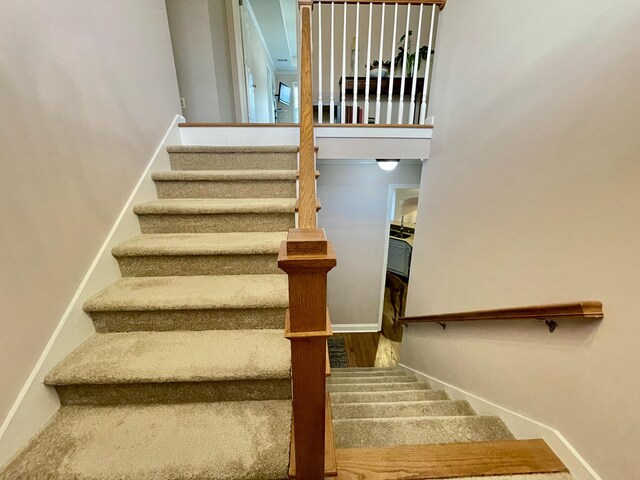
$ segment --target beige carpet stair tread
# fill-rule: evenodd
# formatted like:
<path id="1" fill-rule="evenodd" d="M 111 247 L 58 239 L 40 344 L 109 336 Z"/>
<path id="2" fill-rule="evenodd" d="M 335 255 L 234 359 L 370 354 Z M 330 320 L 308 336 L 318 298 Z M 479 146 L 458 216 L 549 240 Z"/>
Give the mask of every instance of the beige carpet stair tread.
<path id="1" fill-rule="evenodd" d="M 85 311 L 166 310 L 205 309 L 252 308 L 285 308 L 288 304 L 288 291 L 286 275 L 271 274 L 271 275 L 187 276 L 161 277 L 129 277 L 120 279 L 89 299 L 84 305 Z"/>
<path id="2" fill-rule="evenodd" d="M 296 145 L 257 146 L 211 146 L 189 145 L 174 145 L 167 148 L 168 153 L 228 153 L 232 154 L 243 153 L 297 153 L 300 148 Z"/>
<path id="3" fill-rule="evenodd" d="M 233 232 L 229 233 L 219 233 L 147 234 L 139 235 L 113 248 L 112 252 L 115 257 L 144 256 L 171 255 L 179 256 L 188 255 L 225 255 L 254 254 L 274 254 L 278 252 L 281 244 L 287 237 L 287 232 Z"/>
<path id="4" fill-rule="evenodd" d="M 153 173 L 151 178 L 155 181 L 252 181 L 283 180 L 296 181 L 297 177 L 297 170 L 178 170 L 174 171 L 166 171 Z"/>
<path id="5" fill-rule="evenodd" d="M 401 417 L 436 416 L 468 416 L 476 414 L 467 401 L 422 401 L 363 403 L 335 403 L 332 407 L 333 419 L 354 418 L 378 418 Z"/>
<path id="6" fill-rule="evenodd" d="M 482 416 L 451 416 L 447 417 L 407 417 L 385 418 L 345 419 L 334 419 L 334 435 L 337 448 L 359 448 L 406 445 L 510 440 L 515 439 L 504 423 L 498 417 Z"/>
<path id="7" fill-rule="evenodd" d="M 388 391 L 392 392 L 406 390 L 429 390 L 430 386 L 425 383 L 419 382 L 397 383 L 361 383 L 339 384 L 327 384 L 327 390 L 332 393 L 343 392 L 375 392 Z"/>
<path id="8" fill-rule="evenodd" d="M 291 417 L 290 400 L 278 401 L 235 402 L 105 407 L 62 407 L 48 424 L 0 473 L 0 478 L 13 479 L 98 480 L 239 479 L 264 479 L 287 478 Z"/>
<path id="9" fill-rule="evenodd" d="M 250 213 L 294 213 L 296 200 L 287 198 L 179 198 L 177 199 L 160 199 L 134 206 L 134 213 L 141 215 L 172 215 L 181 214 L 190 215 L 213 214 Z"/>
<path id="10" fill-rule="evenodd" d="M 351 392 L 331 393 L 332 406 L 341 403 L 367 403 L 384 402 L 421 401 L 449 400 L 448 394 L 442 390 L 408 390 L 404 391 L 392 391 L 370 392 Z"/>
<path id="11" fill-rule="evenodd" d="M 332 385 L 349 384 L 359 384 L 382 383 L 417 383 L 418 381 L 415 377 L 395 375 L 397 376 L 374 376 L 356 377 L 350 376 L 348 377 L 332 376 L 327 379 L 327 383 Z"/>
<path id="12" fill-rule="evenodd" d="M 276 379 L 288 378 L 290 373 L 290 347 L 281 330 L 229 330 L 225 331 L 209 331 L 135 332 L 100 334 L 95 335 L 61 361 L 45 378 L 45 383 L 50 385 L 141 383 L 198 382 L 254 379 Z"/>

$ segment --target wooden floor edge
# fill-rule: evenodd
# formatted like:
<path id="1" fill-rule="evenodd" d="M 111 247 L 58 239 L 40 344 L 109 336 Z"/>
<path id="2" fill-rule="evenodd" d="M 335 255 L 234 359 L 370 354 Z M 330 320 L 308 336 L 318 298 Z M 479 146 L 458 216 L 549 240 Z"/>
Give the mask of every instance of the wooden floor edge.
<path id="1" fill-rule="evenodd" d="M 397 480 L 401 479 L 422 480 L 469 477 L 479 477 L 493 475 L 543 474 L 568 472 L 567 468 L 542 439 L 518 440 L 498 442 L 478 442 L 447 444 L 416 445 L 376 448 L 336 449 L 336 456 L 338 471 L 337 480 Z"/>

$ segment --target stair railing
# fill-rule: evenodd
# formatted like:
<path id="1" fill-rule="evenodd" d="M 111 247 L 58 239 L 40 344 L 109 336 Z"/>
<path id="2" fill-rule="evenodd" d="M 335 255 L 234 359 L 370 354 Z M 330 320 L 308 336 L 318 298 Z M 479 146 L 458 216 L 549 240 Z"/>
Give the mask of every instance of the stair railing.
<path id="1" fill-rule="evenodd" d="M 318 28 L 316 58 L 312 60 L 317 67 L 317 123 L 322 124 L 325 120 L 325 100 L 323 90 L 329 89 L 328 123 L 381 124 L 407 125 L 412 124 L 425 125 L 427 113 L 435 30 L 438 16 L 437 9 L 443 10 L 447 0 L 313 0 L 318 7 L 312 20 Z M 323 76 L 323 63 L 329 61 L 329 76 Z M 341 91 L 335 93 L 336 85 Z M 399 77 L 394 76 L 397 70 Z"/>
<path id="2" fill-rule="evenodd" d="M 289 231 L 287 240 L 282 244 L 278 259 L 278 266 L 288 274 L 289 304 L 285 322 L 285 336 L 291 341 L 293 441 L 294 459 L 297 479 L 312 480 L 324 478 L 325 466 L 325 415 L 326 409 L 325 386 L 327 362 L 327 337 L 331 335 L 331 326 L 327 311 L 327 274 L 336 264 L 335 254 L 322 229 L 317 229 L 317 210 L 315 148 L 313 117 L 311 63 L 311 13 L 313 4 L 312 0 L 299 0 L 301 30 L 299 58 L 300 70 L 300 126 L 298 215 L 297 228 Z"/>
<path id="3" fill-rule="evenodd" d="M 335 3 L 341 3 L 344 9 L 343 26 L 342 75 L 345 80 L 347 16 L 347 6 L 356 4 L 356 33 L 359 29 L 360 3 L 369 4 L 366 80 L 366 92 L 364 100 L 365 117 L 368 122 L 373 4 L 380 4 L 384 12 L 385 4 L 394 3 L 394 33 L 391 53 L 395 52 L 395 35 L 399 4 L 406 7 L 405 43 L 400 84 L 398 123 L 403 123 L 404 94 L 407 68 L 410 63 L 408 53 L 411 5 L 419 5 L 418 42 L 422 28 L 423 5 L 432 5 L 428 51 L 425 72 L 429 73 L 436 11 L 436 6 L 443 7 L 447 0 L 371 0 L 367 1 L 351 0 L 336 2 L 325 0 L 298 0 L 300 18 L 299 83 L 300 138 L 297 228 L 291 229 L 279 252 L 278 266 L 288 274 L 289 304 L 285 324 L 285 335 L 291 342 L 292 371 L 293 443 L 296 478 L 307 480 L 323 479 L 325 475 L 325 419 L 326 407 L 325 386 L 327 362 L 327 339 L 331 334 L 331 325 L 327 310 L 327 274 L 336 264 L 335 254 L 322 229 L 317 228 L 317 205 L 313 97 L 312 64 L 312 12 L 314 4 L 318 4 L 319 27 L 322 27 L 321 16 L 322 4 L 329 3 L 331 10 L 331 54 L 330 121 L 334 122 L 335 106 L 334 89 Z M 414 118 L 416 106 L 415 102 L 418 85 L 418 55 L 414 56 L 409 119 Z M 319 123 L 322 123 L 322 28 L 318 32 Z M 353 91 L 353 123 L 358 122 L 358 84 L 356 67 Z M 379 124 L 381 115 L 381 75 L 378 71 L 375 122 Z M 423 79 L 420 124 L 425 122 L 428 79 Z M 392 97 L 395 93 L 392 76 L 389 80 L 389 107 L 387 111 L 387 123 L 391 123 Z M 342 82 L 341 121 L 346 122 L 346 82 Z M 356 34 L 355 65 L 359 65 L 358 51 L 359 33 Z M 383 55 L 383 33 L 381 33 L 379 55 L 381 63 Z"/>

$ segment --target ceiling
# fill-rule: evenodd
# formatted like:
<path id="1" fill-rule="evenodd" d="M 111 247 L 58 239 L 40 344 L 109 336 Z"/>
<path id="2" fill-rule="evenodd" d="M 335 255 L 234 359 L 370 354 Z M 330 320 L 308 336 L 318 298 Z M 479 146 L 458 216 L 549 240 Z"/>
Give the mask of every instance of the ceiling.
<path id="1" fill-rule="evenodd" d="M 297 71 L 297 42 L 296 38 L 297 22 L 297 0 L 244 0 L 253 12 L 277 71 L 288 72 Z"/>

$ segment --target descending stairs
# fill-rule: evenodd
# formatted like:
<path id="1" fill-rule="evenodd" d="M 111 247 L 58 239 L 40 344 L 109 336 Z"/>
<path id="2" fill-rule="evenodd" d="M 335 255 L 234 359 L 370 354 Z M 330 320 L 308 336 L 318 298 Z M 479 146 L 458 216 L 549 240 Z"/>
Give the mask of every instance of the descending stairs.
<path id="1" fill-rule="evenodd" d="M 123 277 L 88 300 L 84 306 L 98 333 L 61 361 L 46 377 L 45 384 L 56 388 L 62 407 L 43 430 L 0 471 L 0 479 L 49 479 L 70 480 L 287 478 L 291 421 L 290 350 L 283 333 L 285 311 L 288 305 L 287 277 L 277 267 L 277 250 L 294 224 L 298 147 L 175 147 L 169 147 L 172 171 L 154 174 L 159 200 L 135 206 L 142 233 L 113 249 Z"/>
<path id="2" fill-rule="evenodd" d="M 543 441 L 516 441 L 502 420 L 497 417 L 477 415 L 468 402 L 451 400 L 445 391 L 431 389 L 429 384 L 422 382 L 398 368 L 348 368 L 332 370 L 327 382 L 327 389 L 330 396 L 339 480 L 362 478 L 373 479 L 389 479 L 412 478 L 431 479 L 480 477 L 493 480 L 571 480 L 571 475 Z"/>

